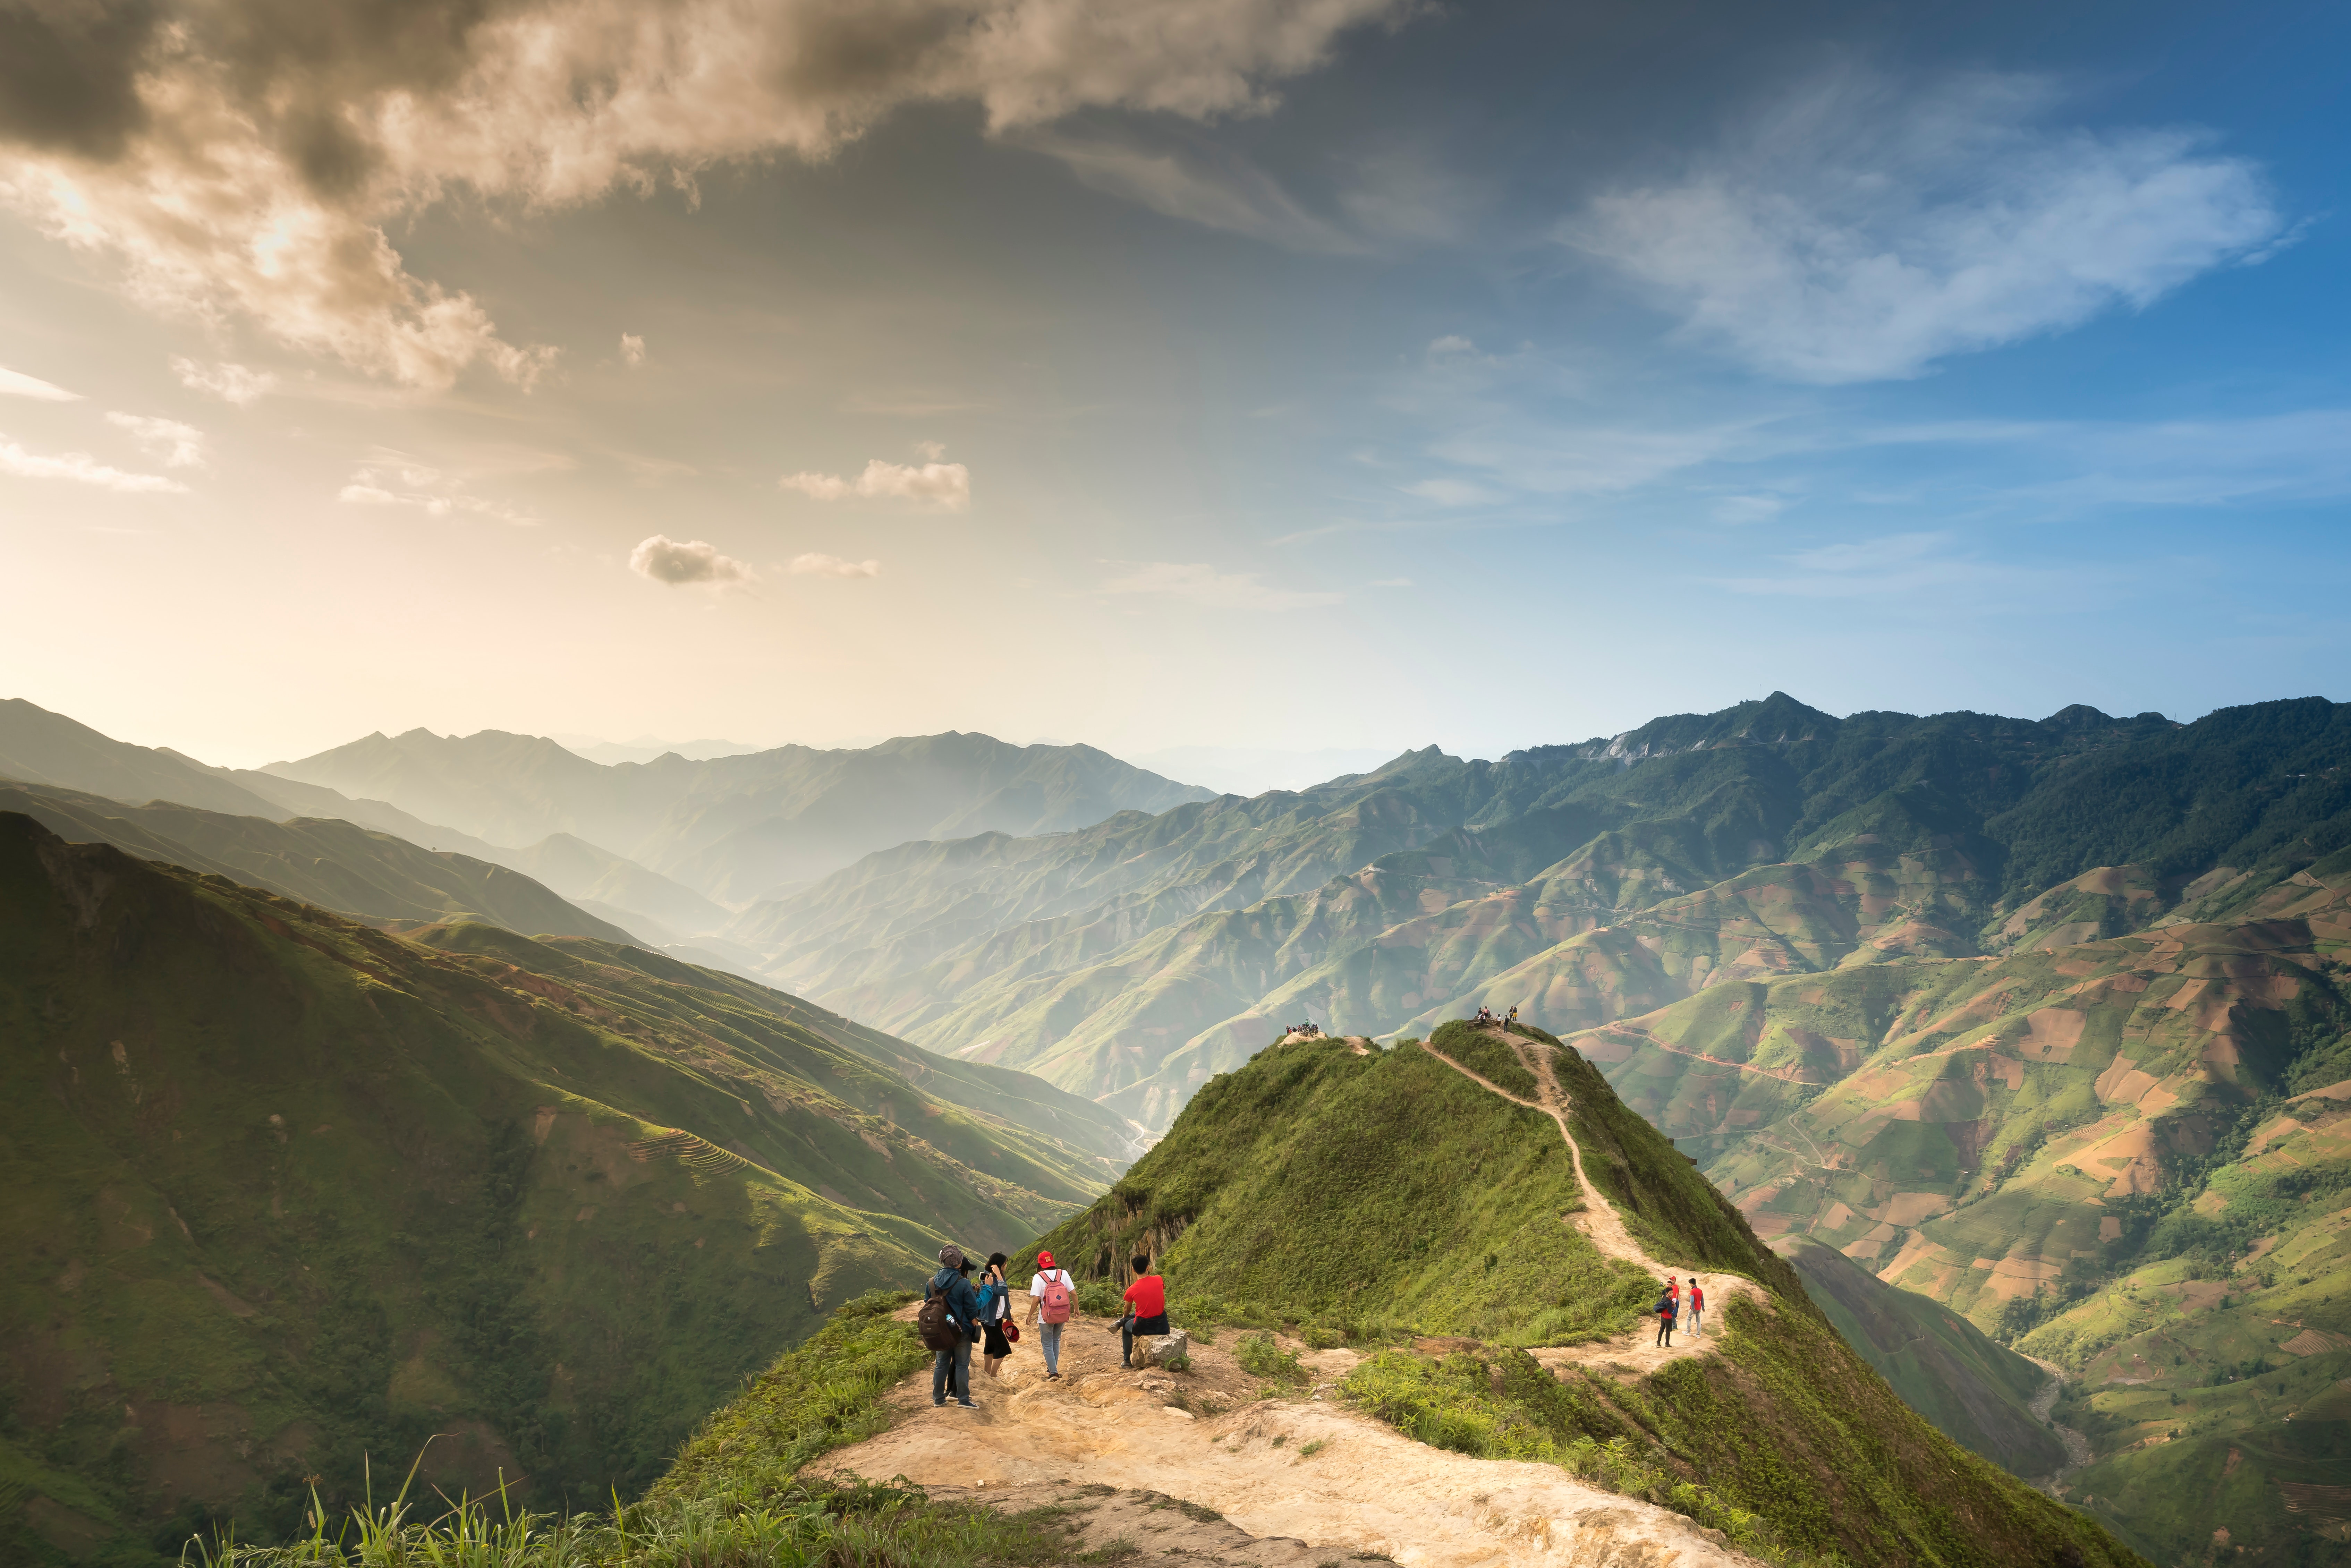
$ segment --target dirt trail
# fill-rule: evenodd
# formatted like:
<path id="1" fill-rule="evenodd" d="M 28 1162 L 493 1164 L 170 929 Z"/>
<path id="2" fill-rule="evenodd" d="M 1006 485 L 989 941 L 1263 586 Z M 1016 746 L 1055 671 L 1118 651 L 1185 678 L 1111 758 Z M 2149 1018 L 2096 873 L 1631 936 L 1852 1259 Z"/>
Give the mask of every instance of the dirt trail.
<path id="1" fill-rule="evenodd" d="M 1609 1364 L 1646 1374 L 1673 1361 L 1707 1352 L 1713 1329 L 1732 1295 L 1750 1295 L 1761 1302 L 1762 1293 L 1755 1283 L 1740 1276 L 1698 1272 L 1690 1264 L 1654 1260 L 1629 1232 L 1611 1201 L 1590 1183 L 1567 1116 L 1573 1102 L 1558 1083 L 1547 1050 L 1537 1043 L 1488 1029 L 1479 1032 L 1508 1046 L 1538 1083 L 1538 1100 L 1530 1101 L 1515 1095 L 1422 1041 L 1422 1049 L 1499 1097 L 1550 1116 L 1565 1142 L 1585 1208 L 1565 1220 L 1588 1238 L 1604 1256 L 1634 1263 L 1651 1273 L 1661 1284 L 1669 1273 L 1684 1281 L 1696 1277 L 1708 1302 L 1703 1320 L 1711 1332 L 1694 1338 L 1677 1330 L 1671 1346 L 1656 1345 L 1653 1319 L 1622 1340 L 1594 1344 L 1531 1350 L 1531 1355 L 1553 1371 L 1578 1364 Z"/>
<path id="2" fill-rule="evenodd" d="M 1414 1568 L 1756 1568 L 1721 1536 L 1681 1514 L 1602 1490 L 1550 1464 L 1473 1458 L 1424 1445 L 1337 1401 L 1332 1386 L 1362 1358 L 1351 1350 L 1298 1351 L 1316 1385 L 1298 1397 L 1271 1397 L 1233 1360 L 1230 1344 L 1194 1344 L 1189 1373 L 1120 1367 L 1110 1319 L 1078 1317 L 1064 1330 L 1060 1381 L 1046 1380 L 1033 1328 L 997 1379 L 972 1369 L 973 1410 L 931 1406 L 928 1374 L 914 1374 L 884 1396 L 894 1421 L 889 1431 L 830 1456 L 820 1468 L 878 1478 L 902 1476 L 944 1497 L 970 1498 L 1009 1509 L 1087 1502 L 1083 1487 L 1118 1488 L 1082 1520 L 1090 1547 L 1123 1532 L 1146 1558 L 1202 1559 L 1276 1568 L 1322 1567 L 1353 1554 L 1384 1555 Z M 1501 1036 L 1537 1079 L 1541 1103 L 1527 1102 L 1439 1055 L 1490 1092 L 1552 1117 L 1568 1146 L 1586 1207 L 1570 1218 L 1605 1255 L 1635 1262 L 1658 1278 L 1693 1271 L 1650 1259 L 1587 1177 L 1546 1053 Z M 1601 1363 L 1638 1373 L 1708 1350 L 1709 1339 L 1655 1347 L 1653 1325 L 1614 1343 L 1531 1353 L 1552 1370 Z M 1757 1289 L 1734 1275 L 1701 1275 L 1711 1322 L 1729 1295 Z M 1027 1296 L 1015 1291 L 1015 1320 L 1027 1320 Z"/>
<path id="3" fill-rule="evenodd" d="M 880 1478 L 903 1476 L 941 1495 L 1016 1509 L 1070 1500 L 1081 1485 L 1120 1489 L 1100 1505 L 1143 1550 L 1134 1568 L 1157 1561 L 1201 1559 L 1296 1568 L 1380 1553 L 1411 1568 L 1752 1568 L 1753 1562 L 1685 1516 L 1589 1487 L 1553 1465 L 1475 1458 L 1428 1447 L 1338 1403 L 1326 1385 L 1292 1397 L 1259 1398 L 1259 1385 L 1232 1359 L 1233 1330 L 1215 1347 L 1195 1343 L 1189 1373 L 1121 1368 L 1109 1319 L 1078 1317 L 1064 1330 L 1061 1380 L 1046 1382 L 1032 1330 L 996 1380 L 973 1372 L 974 1410 L 931 1406 L 928 1372 L 914 1374 L 884 1396 L 894 1421 L 890 1431 L 827 1457 L 820 1468 Z M 1340 1375 L 1354 1357 L 1331 1351 L 1307 1357 L 1319 1376 Z M 1238 1539 L 1201 1511 L 1214 1512 L 1250 1539 Z M 1026 1320 L 1026 1298 L 1016 1293 L 1016 1317 Z"/>

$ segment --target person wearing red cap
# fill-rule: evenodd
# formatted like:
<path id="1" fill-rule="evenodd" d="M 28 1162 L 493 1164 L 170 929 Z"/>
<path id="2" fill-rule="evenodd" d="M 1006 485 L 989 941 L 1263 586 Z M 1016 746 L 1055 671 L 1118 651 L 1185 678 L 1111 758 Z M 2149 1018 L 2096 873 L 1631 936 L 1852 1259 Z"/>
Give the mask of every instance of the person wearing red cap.
<path id="1" fill-rule="evenodd" d="M 1057 1267 L 1051 1251 L 1040 1251 L 1029 1291 L 1031 1299 L 1030 1325 L 1036 1327 L 1049 1380 L 1059 1380 L 1058 1363 L 1062 1331 L 1074 1311 L 1074 1282 L 1066 1270 Z"/>

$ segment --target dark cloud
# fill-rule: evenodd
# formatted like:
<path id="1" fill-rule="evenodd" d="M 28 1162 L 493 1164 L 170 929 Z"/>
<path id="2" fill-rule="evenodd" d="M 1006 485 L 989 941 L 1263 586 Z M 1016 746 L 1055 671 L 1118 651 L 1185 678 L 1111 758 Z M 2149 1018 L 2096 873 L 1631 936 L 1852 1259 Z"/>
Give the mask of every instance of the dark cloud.
<path id="1" fill-rule="evenodd" d="M 156 31 L 161 9 L 150 0 L 0 0 L 0 139 L 108 158 L 119 155 L 128 139 L 146 125 L 146 114 L 136 90 L 136 70 Z"/>

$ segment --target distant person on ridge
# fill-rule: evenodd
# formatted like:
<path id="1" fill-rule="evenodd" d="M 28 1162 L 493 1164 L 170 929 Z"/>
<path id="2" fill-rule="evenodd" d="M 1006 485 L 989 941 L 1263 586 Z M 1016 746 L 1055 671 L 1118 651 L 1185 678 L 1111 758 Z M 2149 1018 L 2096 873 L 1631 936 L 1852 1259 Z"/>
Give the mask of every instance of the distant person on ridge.
<path id="1" fill-rule="evenodd" d="M 1123 1364 L 1130 1367 L 1134 1342 L 1138 1338 L 1164 1335 L 1168 1333 L 1165 1279 L 1148 1274 L 1149 1257 L 1138 1254 L 1130 1260 L 1137 1277 L 1123 1294 L 1129 1305 L 1127 1316 L 1121 1322 Z"/>
<path id="2" fill-rule="evenodd" d="M 1040 1347 L 1046 1364 L 1048 1380 L 1059 1380 L 1058 1363 L 1062 1332 L 1074 1311 L 1074 1282 L 1067 1270 L 1057 1267 L 1052 1252 L 1040 1250 L 1029 1290 L 1031 1299 L 1030 1325 L 1038 1329 Z"/>
<path id="3" fill-rule="evenodd" d="M 1663 1293 L 1658 1300 L 1654 1310 L 1658 1321 L 1658 1327 L 1656 1344 L 1662 1347 L 1671 1348 L 1671 1338 L 1676 1321 L 1678 1291 L 1676 1280 L 1669 1276 Z"/>
<path id="4" fill-rule="evenodd" d="M 989 1377 L 1000 1376 L 1000 1366 L 1013 1350 L 1004 1329 L 1010 1317 L 1009 1290 L 1005 1272 L 1006 1254 L 992 1253 L 982 1274 L 980 1322 L 984 1335 L 983 1373 Z"/>
<path id="5" fill-rule="evenodd" d="M 1509 1009 L 1502 1026 L 1504 1034 L 1513 1032 L 1518 1021 L 1520 1008 L 1514 1003 Z"/>
<path id="6" fill-rule="evenodd" d="M 1686 1283 L 1685 1305 L 1689 1321 L 1687 1332 L 1692 1339 L 1702 1336 L 1702 1313 L 1704 1310 L 1704 1294 L 1698 1277 L 1694 1273 Z"/>
<path id="7" fill-rule="evenodd" d="M 970 1344 L 978 1322 L 979 1303 L 966 1273 L 971 1266 L 958 1248 L 950 1244 L 938 1251 L 940 1268 L 931 1280 L 925 1293 L 925 1308 L 934 1298 L 944 1305 L 944 1322 L 954 1333 L 952 1349 L 925 1334 L 925 1343 L 935 1350 L 933 1406 L 945 1406 L 950 1384 L 960 1407 L 975 1408 L 969 1391 Z"/>

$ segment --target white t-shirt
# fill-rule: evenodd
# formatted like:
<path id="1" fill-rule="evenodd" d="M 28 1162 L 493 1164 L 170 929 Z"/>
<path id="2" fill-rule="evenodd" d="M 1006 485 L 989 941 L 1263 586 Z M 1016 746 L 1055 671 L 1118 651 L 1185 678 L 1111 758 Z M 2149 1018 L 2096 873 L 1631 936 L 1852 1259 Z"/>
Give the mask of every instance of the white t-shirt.
<path id="1" fill-rule="evenodd" d="M 1066 1270 L 1057 1269 L 1038 1272 L 1032 1279 L 1029 1293 L 1033 1303 L 1040 1303 L 1045 1287 L 1049 1282 L 1057 1281 L 1062 1284 L 1071 1291 L 1073 1307 L 1075 1288 L 1073 1281 Z"/>

